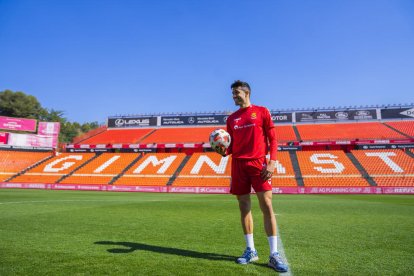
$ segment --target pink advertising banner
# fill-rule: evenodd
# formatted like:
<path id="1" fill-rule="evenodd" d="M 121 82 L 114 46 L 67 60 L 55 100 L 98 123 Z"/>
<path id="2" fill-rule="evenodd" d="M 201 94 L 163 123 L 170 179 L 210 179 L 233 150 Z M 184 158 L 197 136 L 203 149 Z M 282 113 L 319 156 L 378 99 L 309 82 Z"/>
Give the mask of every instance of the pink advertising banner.
<path id="1" fill-rule="evenodd" d="M 8 133 L 4 133 L 0 132 L 0 144 L 4 145 L 7 144 L 8 138 Z"/>
<path id="2" fill-rule="evenodd" d="M 36 132 L 36 122 L 38 122 L 34 119 L 30 119 L 16 118 L 0 116 L 0 129 L 15 130 L 32 132 Z"/>
<path id="3" fill-rule="evenodd" d="M 129 192 L 142 192 L 165 193 L 183 193 L 206 194 L 229 194 L 229 187 L 184 187 L 162 186 L 129 186 L 107 185 L 81 184 L 56 184 L 34 183 L 0 183 L 0 188 L 40 189 L 63 190 L 77 190 L 100 191 Z M 308 187 L 280 187 L 278 188 L 273 188 L 273 193 L 276 194 L 401 194 L 414 195 L 414 187 Z"/>
<path id="4" fill-rule="evenodd" d="M 54 136 L 58 136 L 59 135 L 60 127 L 60 123 L 58 122 L 39 122 L 38 127 L 38 135 Z"/>
<path id="5" fill-rule="evenodd" d="M 8 139 L 8 145 L 26 147 L 51 147 L 56 148 L 57 146 L 58 140 L 57 136 L 48 136 L 29 134 L 22 134 L 10 133 Z"/>

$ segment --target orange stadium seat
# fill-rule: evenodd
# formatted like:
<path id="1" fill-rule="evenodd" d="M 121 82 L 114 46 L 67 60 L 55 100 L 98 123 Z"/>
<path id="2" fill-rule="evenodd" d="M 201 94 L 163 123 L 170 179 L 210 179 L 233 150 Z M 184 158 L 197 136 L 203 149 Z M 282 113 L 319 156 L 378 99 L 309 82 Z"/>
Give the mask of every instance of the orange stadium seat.
<path id="1" fill-rule="evenodd" d="M 294 170 L 292 164 L 291 158 L 290 157 L 289 152 L 285 151 L 281 151 L 277 153 L 277 163 L 276 168 L 274 174 L 272 178 L 272 186 L 275 187 L 284 187 L 288 186 L 292 187 L 297 186 L 297 183 L 296 183 Z"/>
<path id="2" fill-rule="evenodd" d="M 158 129 L 150 135 L 144 139 L 143 139 L 142 143 L 150 144 L 151 143 L 208 143 L 210 133 L 214 130 L 219 128 L 226 129 L 226 126 L 217 126 L 215 127 L 200 127 L 182 128 L 184 127 L 178 128 L 162 128 Z"/>
<path id="3" fill-rule="evenodd" d="M 0 182 L 5 180 L 27 168 L 28 167 L 33 165 L 51 156 L 53 154 L 50 152 L 43 152 L 11 151 L 0 151 Z"/>
<path id="4" fill-rule="evenodd" d="M 280 125 L 276 125 L 275 127 L 276 131 L 276 136 L 279 143 L 281 143 L 293 141 L 297 141 L 299 139 L 297 139 L 294 131 L 293 126 L 289 125 L 285 125 L 281 126 Z"/>
<path id="5" fill-rule="evenodd" d="M 404 176 L 402 177 L 374 177 L 374 181 L 376 182 L 378 186 L 414 186 L 414 176 Z"/>
<path id="6" fill-rule="evenodd" d="M 151 153 L 145 155 L 133 166 L 124 173 L 114 184 L 117 185 L 133 185 L 162 186 L 166 185 L 184 159 L 186 155 L 183 153 Z"/>
<path id="7" fill-rule="evenodd" d="M 49 183 L 55 183 L 58 179 L 67 174 L 68 174 L 95 156 L 95 153 L 61 153 L 42 164 L 29 170 L 24 174 L 17 177 L 11 180 L 11 182 L 26 182 Z"/>
<path id="8" fill-rule="evenodd" d="M 395 175 L 414 174 L 414 159 L 407 154 L 403 150 L 389 149 L 387 150 L 353 150 L 352 153 L 358 160 L 368 173 L 370 176 L 375 177 L 386 175 Z"/>
<path id="9" fill-rule="evenodd" d="M 351 151 L 354 155 L 369 174 L 379 186 L 414 186 L 414 182 L 412 182 L 414 175 L 414 159 L 401 150 L 394 150 L 390 149 L 388 150 L 358 150 Z"/>
<path id="10" fill-rule="evenodd" d="M 80 169 L 70 176 L 66 178 L 59 183 L 68 184 L 108 184 L 116 176 L 122 172 L 134 159 L 138 158 L 140 154 L 134 153 L 103 153 L 85 166 Z"/>
<path id="11" fill-rule="evenodd" d="M 406 138 L 406 137 L 394 131 L 383 124 L 378 122 L 371 122 L 367 123 L 347 123 L 325 124 L 307 124 L 297 125 L 297 128 L 300 134 L 302 140 L 344 140 L 367 139 L 385 139 L 398 138 L 396 139 Z"/>
<path id="12" fill-rule="evenodd" d="M 304 186 L 368 186 L 369 184 L 362 176 L 358 169 L 353 164 L 343 151 L 304 151 L 302 152 L 297 152 L 298 161 L 304 181 Z"/>
<path id="13" fill-rule="evenodd" d="M 230 183 L 231 165 L 231 157 L 223 157 L 216 153 L 210 152 L 206 153 L 194 153 L 190 158 L 178 176 L 173 183 L 173 186 L 224 186 L 229 187 Z"/>
<path id="14" fill-rule="evenodd" d="M 386 122 L 385 124 L 389 125 L 394 128 L 398 130 L 403 133 L 407 134 L 409 136 L 414 137 L 414 120 L 410 121 L 402 121 Z"/>
<path id="15" fill-rule="evenodd" d="M 80 144 L 104 144 L 131 143 L 129 144 L 139 143 L 142 138 L 149 133 L 155 129 L 110 129 L 88 139 L 82 141 Z"/>
<path id="16" fill-rule="evenodd" d="M 224 158 L 216 153 L 210 153 L 197 153 L 193 154 L 176 179 L 173 183 L 173 186 L 223 186 L 227 187 L 230 185 L 231 165 L 231 157 Z M 278 152 L 277 159 L 278 157 L 275 173 L 272 179 L 272 183 L 274 187 L 291 186 L 297 186 L 294 172 L 289 153 L 287 152 Z"/>
<path id="17" fill-rule="evenodd" d="M 360 177 L 330 177 L 332 178 L 326 177 L 322 177 L 318 178 L 304 178 L 304 185 L 308 187 L 319 187 L 323 186 L 330 187 L 343 187 L 347 186 L 351 187 L 358 186 L 369 186 L 369 184 L 364 178 Z"/>

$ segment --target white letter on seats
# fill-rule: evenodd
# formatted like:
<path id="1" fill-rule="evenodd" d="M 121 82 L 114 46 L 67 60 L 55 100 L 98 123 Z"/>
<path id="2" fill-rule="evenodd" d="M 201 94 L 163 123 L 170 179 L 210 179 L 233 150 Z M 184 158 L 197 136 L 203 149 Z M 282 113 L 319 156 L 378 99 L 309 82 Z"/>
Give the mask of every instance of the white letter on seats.
<path id="1" fill-rule="evenodd" d="M 208 166 L 213 169 L 213 171 L 217 173 L 218 174 L 224 174 L 228 161 L 228 156 L 226 157 L 222 157 L 220 161 L 219 165 L 216 165 L 209 157 L 205 155 L 201 155 L 192 169 L 190 173 L 193 174 L 199 174 L 200 171 L 204 163 L 207 163 Z"/>
<path id="2" fill-rule="evenodd" d="M 365 152 L 366 156 L 373 157 L 373 156 L 378 157 L 395 172 L 397 173 L 401 173 L 405 171 L 404 170 L 392 160 L 388 157 L 391 156 L 396 156 L 396 153 L 392 152 Z"/>
<path id="3" fill-rule="evenodd" d="M 325 168 L 318 166 L 320 167 L 315 167 L 313 168 L 322 173 L 341 173 L 345 168 L 343 164 L 337 161 L 331 159 L 338 159 L 338 157 L 334 155 L 327 153 L 329 154 L 313 154 L 310 159 L 313 163 L 318 164 L 332 164 L 336 167 L 334 168 Z M 324 159 L 320 160 L 319 158 L 331 158 L 329 159 Z"/>
<path id="4" fill-rule="evenodd" d="M 77 162 L 66 162 L 61 165 L 62 166 L 58 168 L 54 168 L 53 166 L 61 162 L 69 159 L 73 159 L 78 160 L 78 161 L 83 159 L 83 156 L 81 155 L 71 155 L 61 158 L 58 159 L 45 166 L 44 171 L 45 172 L 58 172 L 69 168 L 75 164 Z"/>
<path id="5" fill-rule="evenodd" d="M 118 155 L 116 156 L 114 156 L 108 160 L 103 164 L 101 166 L 94 170 L 94 173 L 99 173 L 103 171 L 105 169 L 110 165 L 120 158 L 120 156 Z"/>
<path id="6" fill-rule="evenodd" d="M 277 174 L 286 174 L 286 168 L 284 167 L 283 166 L 277 159 L 276 161 L 276 170 Z"/>
<path id="7" fill-rule="evenodd" d="M 173 155 L 163 159 L 159 160 L 158 160 L 156 156 L 152 155 L 153 156 L 150 156 L 144 161 L 135 169 L 133 173 L 139 174 L 140 173 L 151 163 L 154 167 L 158 166 L 162 164 L 162 166 L 158 169 L 157 173 L 159 174 L 163 174 L 170 167 L 173 162 L 177 157 L 178 156 Z"/>

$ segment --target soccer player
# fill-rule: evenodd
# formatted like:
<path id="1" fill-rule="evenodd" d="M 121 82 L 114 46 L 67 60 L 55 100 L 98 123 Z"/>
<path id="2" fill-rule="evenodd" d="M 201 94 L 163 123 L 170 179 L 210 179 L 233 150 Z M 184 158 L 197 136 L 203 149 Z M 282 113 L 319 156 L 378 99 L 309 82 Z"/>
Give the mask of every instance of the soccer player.
<path id="1" fill-rule="evenodd" d="M 217 152 L 223 156 L 232 155 L 231 182 L 230 192 L 237 196 L 241 217 L 241 223 L 246 242 L 246 248 L 241 257 L 237 259 L 237 263 L 242 264 L 246 264 L 258 260 L 258 254 L 254 246 L 253 233 L 253 219 L 251 211 L 251 201 L 250 197 L 251 187 L 255 190 L 264 219 L 264 227 L 267 235 L 270 248 L 269 266 L 280 272 L 288 272 L 288 266 L 284 263 L 277 250 L 277 234 L 276 221 L 273 210 L 272 203 L 272 189 L 271 178 L 275 169 L 276 161 L 277 144 L 275 130 L 270 112 L 267 108 L 251 104 L 250 100 L 251 90 L 248 83 L 238 80 L 231 85 L 232 93 L 235 104 L 240 107 L 238 110 L 230 115 L 227 120 L 227 131 L 231 137 L 231 143 L 228 149 L 218 148 Z M 270 158 L 268 162 L 266 160 L 266 154 L 270 146 Z"/>

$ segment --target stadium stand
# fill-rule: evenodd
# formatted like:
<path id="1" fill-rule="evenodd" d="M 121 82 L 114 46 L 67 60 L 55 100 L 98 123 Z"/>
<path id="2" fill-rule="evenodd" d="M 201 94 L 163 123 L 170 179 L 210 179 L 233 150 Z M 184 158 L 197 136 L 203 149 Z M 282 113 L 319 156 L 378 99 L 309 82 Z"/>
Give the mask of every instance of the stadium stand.
<path id="1" fill-rule="evenodd" d="M 186 155 L 183 153 L 151 153 L 145 155 L 135 164 L 130 168 L 118 179 L 113 183 L 116 185 L 132 185 L 155 186 L 166 186 L 169 180 L 174 174 L 184 159 Z"/>
<path id="2" fill-rule="evenodd" d="M 224 158 L 215 153 L 194 153 L 176 179 L 173 183 L 173 186 L 223 186 L 227 187 L 230 185 L 231 163 L 231 158 Z M 294 172 L 290 157 L 288 152 L 279 152 L 275 173 L 272 179 L 274 187 L 297 186 Z"/>
<path id="3" fill-rule="evenodd" d="M 414 186 L 414 162 L 412 157 L 400 150 L 388 149 L 390 150 L 353 150 L 352 153 L 358 160 L 368 173 L 374 180 L 378 186 Z"/>
<path id="4" fill-rule="evenodd" d="M 393 139 L 391 138 L 401 139 L 408 138 L 378 122 L 370 122 L 368 123 L 347 123 L 325 124 L 304 124 L 296 126 L 300 134 L 302 140 L 310 140 L 314 141 L 321 140 L 329 141 L 336 140 L 344 140 L 367 139 Z"/>
<path id="5" fill-rule="evenodd" d="M 145 143 L 195 143 L 208 143 L 208 138 L 210 133 L 214 130 L 218 128 L 226 128 L 224 127 L 216 127 L 178 128 L 162 128 L 158 129 L 140 142 Z"/>
<path id="6" fill-rule="evenodd" d="M 368 186 L 369 184 L 362 176 L 356 167 L 352 164 L 351 160 L 347 157 L 343 151 L 303 151 L 297 153 L 298 160 L 305 186 Z"/>
<path id="7" fill-rule="evenodd" d="M 276 136 L 279 143 L 281 143 L 293 141 L 297 141 L 299 139 L 297 139 L 294 131 L 293 126 L 289 125 L 285 126 L 281 126 L 277 125 L 275 126 L 276 130 Z"/>
<path id="8" fill-rule="evenodd" d="M 140 142 L 141 139 L 153 131 L 155 129 L 109 129 L 81 142 L 79 144 L 108 144 L 129 143 L 133 144 Z"/>
<path id="9" fill-rule="evenodd" d="M 101 126 L 86 133 L 81 135 L 81 136 L 76 137 L 73 139 L 73 143 L 76 144 L 80 143 L 85 140 L 97 135 L 106 131 L 107 131 L 107 127 L 104 125 L 105 126 Z"/>
<path id="10" fill-rule="evenodd" d="M 414 186 L 414 176 L 404 176 L 402 177 L 374 177 L 374 181 L 376 182 L 378 186 L 402 186 L 400 187 Z"/>
<path id="11" fill-rule="evenodd" d="M 134 153 L 103 153 L 98 157 L 93 160 L 89 163 L 59 183 L 68 184 L 109 184 L 112 179 L 122 172 L 134 159 L 138 158 L 140 154 Z"/>
<path id="12" fill-rule="evenodd" d="M 384 124 L 388 125 L 409 136 L 414 137 L 414 120 L 412 121 L 395 121 L 387 122 Z"/>
<path id="13" fill-rule="evenodd" d="M 274 174 L 272 178 L 272 186 L 275 187 L 293 187 L 297 186 L 297 184 L 295 178 L 295 173 L 293 168 L 291 159 L 289 153 L 290 152 L 285 151 L 283 152 L 278 152 L 277 155 L 277 163 L 276 168 Z"/>
<path id="14" fill-rule="evenodd" d="M 227 157 L 223 157 L 215 153 L 193 153 L 190 158 L 174 182 L 172 186 L 222 186 L 229 187 L 230 183 L 231 163 L 231 158 Z"/>
<path id="15" fill-rule="evenodd" d="M 93 153 L 84 153 L 80 154 L 72 153 L 61 153 L 44 163 L 29 170 L 23 174 L 11 180 L 11 182 L 34 183 L 54 183 L 58 180 L 63 176 L 72 172 L 90 159 L 96 155 Z"/>
<path id="16" fill-rule="evenodd" d="M 0 182 L 5 180 L 31 166 L 51 156 L 53 154 L 50 152 L 37 152 L 15 151 L 0 151 Z"/>

